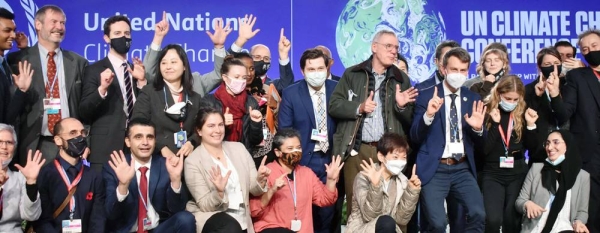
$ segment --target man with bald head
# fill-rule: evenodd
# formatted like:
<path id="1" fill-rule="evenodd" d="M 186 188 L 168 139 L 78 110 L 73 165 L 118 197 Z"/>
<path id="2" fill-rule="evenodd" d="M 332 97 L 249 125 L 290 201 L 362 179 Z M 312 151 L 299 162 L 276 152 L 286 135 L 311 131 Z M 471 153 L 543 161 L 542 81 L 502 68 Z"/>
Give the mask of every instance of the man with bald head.
<path id="1" fill-rule="evenodd" d="M 327 74 L 328 78 L 326 79 L 331 79 L 337 81 L 341 80 L 340 79 L 340 77 L 335 75 L 331 73 L 331 68 L 334 63 L 334 58 L 333 60 L 332 54 L 330 49 L 323 45 L 319 45 L 314 48 L 317 49 L 323 52 L 329 59 L 329 63 L 327 69 Z"/>

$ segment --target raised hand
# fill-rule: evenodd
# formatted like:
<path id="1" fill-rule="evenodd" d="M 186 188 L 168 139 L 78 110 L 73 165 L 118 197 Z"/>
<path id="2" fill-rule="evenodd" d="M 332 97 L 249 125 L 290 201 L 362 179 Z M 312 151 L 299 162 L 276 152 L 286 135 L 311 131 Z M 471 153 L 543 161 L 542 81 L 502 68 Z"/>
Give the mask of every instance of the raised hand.
<path id="1" fill-rule="evenodd" d="M 543 212 L 548 211 L 531 201 L 527 201 L 525 204 L 525 208 L 527 213 L 527 217 L 530 219 L 533 219 L 538 217 L 542 215 Z"/>
<path id="2" fill-rule="evenodd" d="M 98 88 L 99 91 L 101 95 L 105 95 L 108 88 L 112 82 L 115 75 L 110 68 L 106 68 L 101 74 L 100 72 L 100 84 Z"/>
<path id="3" fill-rule="evenodd" d="M 19 61 L 18 65 L 19 69 L 19 75 L 15 75 L 15 74 L 12 75 L 14 82 L 15 86 L 21 90 L 22 92 L 26 92 L 29 88 L 32 80 L 32 76 L 34 72 L 35 71 L 31 69 L 31 64 L 26 61 L 22 61 L 24 62 Z"/>
<path id="4" fill-rule="evenodd" d="M 398 106 L 402 108 L 408 103 L 415 102 L 418 95 L 418 90 L 413 87 L 411 87 L 408 89 L 402 92 L 400 89 L 400 85 L 396 83 L 396 92 L 395 99 Z"/>
<path id="5" fill-rule="evenodd" d="M 134 57 L 133 60 L 133 64 L 134 68 L 132 71 L 131 67 L 128 67 L 128 71 L 131 73 L 133 78 L 134 78 L 140 82 L 144 82 L 146 81 L 145 74 L 145 68 L 142 61 L 139 57 Z"/>
<path id="6" fill-rule="evenodd" d="M 439 110 L 443 105 L 444 101 L 444 99 L 439 97 L 438 94 L 437 86 L 434 87 L 434 92 L 432 98 L 429 100 L 427 108 L 426 113 L 428 117 L 433 118 L 434 116 Z"/>
<path id="7" fill-rule="evenodd" d="M 262 114 L 261 112 L 257 110 L 253 110 L 253 108 L 251 107 L 249 107 L 249 112 L 251 120 L 255 122 L 258 122 L 262 121 Z"/>
<path id="8" fill-rule="evenodd" d="M 183 158 L 181 158 L 176 156 L 172 156 L 172 157 L 167 158 L 167 161 L 165 165 L 172 185 L 176 187 L 172 187 L 178 190 L 178 187 L 181 183 L 181 175 L 183 171 L 183 163 L 184 165 Z"/>
<path id="9" fill-rule="evenodd" d="M 554 68 L 554 70 L 547 79 L 546 82 L 547 83 L 546 86 L 549 92 L 551 98 L 552 97 L 553 98 L 558 96 L 560 94 L 560 90 L 559 86 L 560 84 L 559 75 L 557 71 L 557 66 L 555 63 Z"/>
<path id="10" fill-rule="evenodd" d="M 215 185 L 215 187 L 220 194 L 224 193 L 229 177 L 231 173 L 231 170 L 228 171 L 225 176 L 221 176 L 221 170 L 219 166 L 216 166 L 211 168 L 210 177 L 211 182 Z"/>
<path id="11" fill-rule="evenodd" d="M 417 175 L 416 174 L 417 164 L 413 165 L 412 175 L 411 176 L 408 183 L 409 187 L 413 189 L 413 190 L 417 190 L 421 189 L 421 182 Z"/>
<path id="12" fill-rule="evenodd" d="M 28 38 L 24 32 L 16 32 L 16 36 L 15 39 L 17 46 L 17 48 L 22 49 L 27 48 L 28 46 Z"/>
<path id="13" fill-rule="evenodd" d="M 344 163 L 340 161 L 342 161 L 342 160 L 341 156 L 337 155 L 338 156 L 333 156 L 332 161 L 329 165 L 325 164 L 326 169 L 327 177 L 328 180 L 332 180 L 336 182 L 338 181 L 339 177 L 340 170 L 343 168 Z"/>
<path id="14" fill-rule="evenodd" d="M 500 115 L 500 111 L 496 108 L 495 108 L 491 110 L 489 114 L 492 120 L 496 123 L 500 123 L 501 116 Z"/>
<path id="15" fill-rule="evenodd" d="M 255 17 L 251 14 L 250 16 L 246 15 L 242 18 L 238 18 L 239 24 L 238 34 L 238 38 L 236 39 L 235 44 L 240 47 L 244 47 L 242 46 L 249 40 L 255 36 L 260 30 L 260 29 L 253 30 L 253 28 L 257 18 Z"/>
<path id="16" fill-rule="evenodd" d="M 539 78 L 539 79 L 536 85 L 535 86 L 535 93 L 537 97 L 542 96 L 546 89 L 546 83 L 544 79 L 543 75 L 540 71 Z"/>
<path id="17" fill-rule="evenodd" d="M 572 58 L 567 58 L 563 63 L 564 67 L 569 69 L 573 69 L 581 67 L 585 67 L 585 66 L 581 60 L 579 60 Z"/>
<path id="18" fill-rule="evenodd" d="M 464 118 L 467 123 L 476 131 L 478 131 L 482 130 L 485 114 L 487 110 L 487 108 L 482 101 L 476 101 L 474 102 L 473 103 L 473 107 L 472 112 L 470 117 L 469 118 L 468 113 L 464 115 Z"/>
<path id="19" fill-rule="evenodd" d="M 492 83 L 496 81 L 496 77 L 494 75 L 490 74 L 484 77 L 484 81 L 492 82 Z"/>
<path id="20" fill-rule="evenodd" d="M 535 123 L 539 117 L 536 111 L 530 108 L 528 108 L 525 113 L 525 117 L 527 124 L 527 126 L 531 126 L 535 125 Z"/>
<path id="21" fill-rule="evenodd" d="M 291 48 L 291 43 L 284 34 L 284 28 L 282 28 L 280 32 L 280 37 L 278 45 L 279 59 L 282 60 L 289 58 L 289 52 Z"/>
<path id="22" fill-rule="evenodd" d="M 165 37 L 169 30 L 169 24 L 166 15 L 166 11 L 163 11 L 162 20 L 158 22 L 155 26 L 155 38 L 160 38 L 161 40 Z"/>
<path id="23" fill-rule="evenodd" d="M 119 182 L 119 185 L 123 185 L 124 187 L 128 187 L 131 181 L 135 177 L 134 158 L 131 159 L 130 163 L 127 163 L 125 156 L 122 151 L 118 152 L 114 151 L 111 155 L 111 160 L 109 161 L 109 165 L 115 173 Z"/>
<path id="24" fill-rule="evenodd" d="M 182 156 L 186 157 L 195 149 L 190 141 L 187 141 L 179 150 L 176 155 L 176 157 L 178 157 Z"/>
<path id="25" fill-rule="evenodd" d="M 376 109 L 377 105 L 378 104 L 374 101 L 373 100 L 374 96 L 374 92 L 372 90 L 369 95 L 365 101 L 360 105 L 359 110 L 360 113 L 367 113 L 367 114 L 371 113 Z"/>
<path id="26" fill-rule="evenodd" d="M 276 179 L 272 187 L 271 186 L 271 190 L 276 191 L 277 191 L 284 187 L 286 182 L 285 181 L 287 175 L 289 175 L 285 173 L 280 176 L 280 177 Z"/>
<path id="27" fill-rule="evenodd" d="M 257 177 L 256 179 L 263 187 L 267 180 L 267 179 L 271 172 L 271 170 L 267 167 L 265 165 L 265 161 L 266 163 L 267 156 L 263 156 L 263 158 L 259 167 L 257 171 Z"/>
<path id="28" fill-rule="evenodd" d="M 230 34 L 232 30 L 230 27 L 230 22 L 228 22 L 224 27 L 223 23 L 223 19 L 218 17 L 217 22 L 214 34 L 209 31 L 205 31 L 213 43 L 215 48 L 224 48 L 226 37 Z"/>
<path id="29" fill-rule="evenodd" d="M 26 179 L 27 184 L 36 184 L 37 178 L 39 174 L 40 168 L 44 165 L 46 160 L 42 158 L 42 153 L 38 150 L 36 150 L 35 154 L 32 158 L 32 150 L 29 150 L 27 156 L 26 166 L 24 167 L 18 164 L 15 164 L 15 166 L 23 175 Z"/>
<path id="30" fill-rule="evenodd" d="M 377 187 L 379 186 L 382 175 L 384 169 L 382 166 L 378 171 L 372 159 L 370 157 L 369 159 L 370 163 L 369 164 L 366 160 L 362 160 L 362 164 L 360 164 L 362 170 L 360 173 L 367 177 L 370 181 L 372 185 L 372 186 Z"/>
<path id="31" fill-rule="evenodd" d="M 225 112 L 224 115 L 224 121 L 226 122 L 224 122 L 226 126 L 233 124 L 233 116 L 229 111 L 229 107 L 227 107 Z"/>

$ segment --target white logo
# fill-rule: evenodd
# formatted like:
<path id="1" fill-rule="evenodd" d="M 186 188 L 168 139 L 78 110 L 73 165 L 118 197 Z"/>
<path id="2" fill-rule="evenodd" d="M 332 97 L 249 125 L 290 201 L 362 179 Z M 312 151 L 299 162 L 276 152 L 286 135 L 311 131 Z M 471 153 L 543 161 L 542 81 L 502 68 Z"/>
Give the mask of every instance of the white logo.
<path id="1" fill-rule="evenodd" d="M 38 10 L 38 6 L 35 4 L 33 0 L 20 0 L 20 3 L 24 10 L 24 14 L 26 17 L 28 21 L 28 33 L 26 32 L 28 39 L 29 46 L 33 45 L 33 44 L 37 43 L 37 36 L 35 28 L 35 14 Z M 5 0 L 0 0 L 0 7 L 2 7 L 8 10 L 14 14 L 17 15 L 10 6 Z"/>

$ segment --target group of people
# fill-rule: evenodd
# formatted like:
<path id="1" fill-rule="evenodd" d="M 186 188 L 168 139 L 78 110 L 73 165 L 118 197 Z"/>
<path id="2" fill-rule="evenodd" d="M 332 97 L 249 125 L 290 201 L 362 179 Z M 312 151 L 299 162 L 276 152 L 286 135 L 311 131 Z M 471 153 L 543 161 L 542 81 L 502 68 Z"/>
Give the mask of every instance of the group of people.
<path id="1" fill-rule="evenodd" d="M 305 50 L 300 59 L 302 79 L 296 82 L 289 57 L 291 43 L 281 28 L 278 46 L 279 80 L 266 76 L 272 61 L 270 49 L 261 43 L 251 47 L 248 54 L 243 48 L 258 32 L 254 15 L 239 18 L 238 39 L 226 50 L 225 43 L 233 28 L 218 19 L 214 32 L 206 32 L 214 45 L 214 70 L 204 75 L 192 71 L 185 50 L 176 43 L 160 47 L 170 28 L 165 15 L 155 26 L 155 34 L 144 59 L 127 57 L 132 40 L 130 20 L 124 16 L 112 16 L 105 21 L 103 39 L 111 48 L 106 58 L 92 64 L 79 55 L 59 47 L 65 35 L 65 14 L 59 6 L 45 5 L 34 14 L 38 42 L 29 48 L 24 34 L 16 32 L 13 13 L 0 7 L 0 50 L 10 50 L 16 40 L 19 51 L 0 56 L 0 197 L 0 232 L 210 232 L 339 232 L 345 198 L 347 219 L 345 232 L 445 232 L 449 223 L 451 232 L 600 232 L 600 159 L 600 123 L 600 31 L 591 29 L 580 34 L 578 46 L 588 65 L 575 58 L 577 49 L 566 41 L 540 50 L 537 57 L 538 80 L 526 85 L 510 71 L 509 52 L 504 44 L 492 43 L 485 48 L 477 67 L 478 77 L 467 80 L 472 57 L 454 41 L 442 41 L 435 50 L 436 73 L 413 87 L 408 76 L 409 62 L 399 53 L 398 37 L 392 31 L 380 30 L 372 37 L 372 54 L 365 62 L 347 68 L 341 77 L 331 74 L 332 54 L 324 45 Z"/>

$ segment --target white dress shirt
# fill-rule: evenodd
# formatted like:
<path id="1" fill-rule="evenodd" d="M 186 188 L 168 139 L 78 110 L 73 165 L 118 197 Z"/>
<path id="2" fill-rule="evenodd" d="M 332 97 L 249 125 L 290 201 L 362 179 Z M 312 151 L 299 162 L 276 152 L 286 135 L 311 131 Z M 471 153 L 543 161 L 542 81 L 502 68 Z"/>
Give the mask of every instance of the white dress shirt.
<path id="1" fill-rule="evenodd" d="M 315 118 L 315 129 L 319 130 L 319 118 L 320 116 L 318 110 L 318 104 L 319 106 L 318 100 L 319 96 L 315 93 L 317 92 L 314 88 L 307 84 L 310 96 L 312 101 Z M 327 109 L 326 90 L 326 86 L 324 83 L 320 91 L 322 92 L 322 102 L 321 104 L 324 109 L 325 113 L 325 119 L 321 119 L 326 122 L 325 123 L 326 125 L 326 129 L 328 129 L 327 122 Z M 315 145 L 314 151 L 321 151 L 320 143 L 316 142 Z"/>
<path id="2" fill-rule="evenodd" d="M 123 109 L 123 110 L 127 116 L 128 113 L 127 108 L 127 101 L 125 81 L 125 76 L 124 68 L 121 64 L 126 63 L 128 67 L 130 67 L 128 62 L 126 61 L 128 60 L 122 60 L 115 55 L 111 53 L 110 52 L 107 56 L 112 65 L 115 72 L 115 77 L 119 83 L 119 86 L 122 94 L 122 98 L 124 102 Z M 135 85 L 133 74 L 130 73 L 130 77 L 132 88 L 137 88 L 133 85 Z M 132 93 L 133 103 L 135 103 L 136 99 L 136 95 Z M 108 93 L 108 92 L 103 96 L 104 98 Z"/>
<path id="3" fill-rule="evenodd" d="M 242 229 L 242 230 L 246 230 L 248 226 L 246 216 L 246 211 L 244 205 L 244 197 L 241 188 L 239 179 L 239 175 L 228 155 L 223 151 L 223 155 L 227 162 L 227 168 L 218 160 L 211 156 L 214 163 L 218 165 L 221 171 L 221 176 L 226 176 L 227 172 L 231 171 L 225 190 L 225 195 L 227 196 L 229 204 L 226 213 L 238 221 Z"/>
<path id="4" fill-rule="evenodd" d="M 54 82 L 58 82 L 59 87 L 59 91 L 61 114 L 61 118 L 66 118 L 70 117 L 70 114 L 68 102 L 68 96 L 66 86 L 65 74 L 64 69 L 64 61 L 62 52 L 60 47 L 53 51 L 57 54 L 54 55 L 54 61 L 57 69 L 55 78 L 59 78 Z M 42 46 L 38 45 L 40 56 L 41 65 L 45 87 L 47 85 L 51 88 L 52 83 L 48 83 L 47 69 L 48 61 L 48 50 Z M 42 127 L 41 131 L 44 136 L 52 136 L 48 128 L 48 118 L 47 111 L 44 111 L 43 114 Z M 47 93 L 43 98 L 45 98 L 51 94 Z"/>
<path id="5" fill-rule="evenodd" d="M 454 142 L 454 144 L 459 144 L 459 146 L 455 146 L 455 150 L 451 152 L 450 149 L 451 144 L 450 117 L 450 113 L 452 97 L 449 95 L 453 93 L 448 89 L 444 83 L 443 87 L 444 93 L 444 110 L 446 115 L 445 124 L 445 146 L 442 158 L 452 158 L 452 153 L 462 153 L 464 156 L 463 132 L 462 131 L 462 118 L 461 103 L 462 99 L 461 95 L 461 91 L 460 87 L 454 94 L 457 95 L 454 100 L 457 113 L 458 124 L 457 129 L 458 127 L 459 138 L 458 136 L 459 142 Z M 425 112 L 423 117 L 426 125 L 431 125 L 434 118 L 429 118 Z"/>

